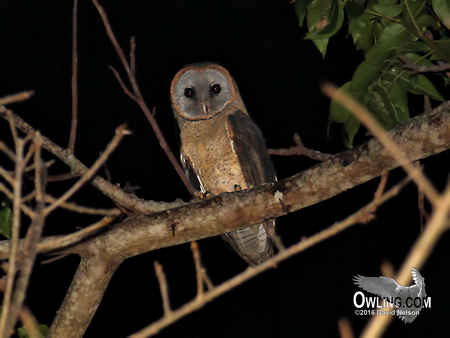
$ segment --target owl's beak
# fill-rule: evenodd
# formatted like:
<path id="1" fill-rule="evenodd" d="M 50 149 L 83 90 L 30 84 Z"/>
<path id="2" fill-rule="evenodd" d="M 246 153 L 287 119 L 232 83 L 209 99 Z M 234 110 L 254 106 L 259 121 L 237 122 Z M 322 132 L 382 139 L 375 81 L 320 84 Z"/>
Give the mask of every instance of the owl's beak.
<path id="1" fill-rule="evenodd" d="M 200 103 L 201 111 L 202 113 L 207 114 L 208 114 L 208 107 L 206 103 Z"/>

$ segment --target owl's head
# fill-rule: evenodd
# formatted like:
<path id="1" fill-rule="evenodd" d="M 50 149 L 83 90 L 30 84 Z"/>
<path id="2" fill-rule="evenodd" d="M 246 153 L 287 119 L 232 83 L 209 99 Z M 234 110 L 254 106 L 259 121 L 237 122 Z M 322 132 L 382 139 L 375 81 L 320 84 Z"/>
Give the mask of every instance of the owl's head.
<path id="1" fill-rule="evenodd" d="M 217 64 L 207 63 L 203 64 L 197 64 L 189 65 L 181 69 L 175 76 L 171 84 L 170 94 L 172 104 L 175 114 L 187 120 L 201 120 L 208 119 L 220 112 L 236 97 L 237 89 L 231 76 L 225 68 Z"/>

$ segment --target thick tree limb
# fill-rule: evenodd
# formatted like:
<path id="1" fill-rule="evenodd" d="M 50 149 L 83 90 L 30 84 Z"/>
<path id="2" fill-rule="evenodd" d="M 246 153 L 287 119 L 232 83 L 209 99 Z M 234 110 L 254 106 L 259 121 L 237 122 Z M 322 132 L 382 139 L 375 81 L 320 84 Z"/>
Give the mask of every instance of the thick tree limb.
<path id="1" fill-rule="evenodd" d="M 337 155 L 332 159 L 317 165 L 310 169 L 283 180 L 274 185 L 267 184 L 250 190 L 222 194 L 209 200 L 191 203 L 187 205 L 146 216 L 142 215 L 130 217 L 107 232 L 70 250 L 84 257 L 51 330 L 51 337 L 57 337 L 56 332 L 67 334 L 75 329 L 71 324 L 76 316 L 77 329 L 72 337 L 81 336 L 88 325 L 98 304 L 93 304 L 92 300 L 100 301 L 110 276 L 105 279 L 105 274 L 113 271 L 124 259 L 156 249 L 216 235 L 233 230 L 237 227 L 259 223 L 264 220 L 280 216 L 320 202 L 379 176 L 385 171 L 395 168 L 398 164 L 378 141 L 374 139 L 355 149 Z M 450 148 L 450 115 L 448 111 L 419 116 L 389 132 L 393 140 L 397 143 L 411 162 L 443 151 Z M 83 273 L 90 260 L 100 261 L 99 269 L 104 272 L 100 275 L 93 266 L 94 278 Z M 114 269 L 106 270 L 105 266 L 114 266 Z M 83 289 L 83 297 L 76 296 Z M 96 288 L 90 287 L 95 283 Z M 86 305 L 81 305 L 84 300 Z"/>
<path id="2" fill-rule="evenodd" d="M 48 337 L 63 337 L 67 338 L 76 337 L 82 337 L 87 327 L 86 323 L 90 322 L 102 298 L 108 284 L 113 274 L 122 261 L 105 260 L 98 252 L 88 254 L 82 257 L 78 268 L 70 287 L 51 327 Z M 91 292 L 96 289 L 96 292 Z"/>

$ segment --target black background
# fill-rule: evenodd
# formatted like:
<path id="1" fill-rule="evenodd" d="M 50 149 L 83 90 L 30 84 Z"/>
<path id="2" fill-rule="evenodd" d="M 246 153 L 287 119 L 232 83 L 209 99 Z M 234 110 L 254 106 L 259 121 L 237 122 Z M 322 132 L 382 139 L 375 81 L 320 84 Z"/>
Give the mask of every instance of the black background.
<path id="1" fill-rule="evenodd" d="M 120 44 L 128 51 L 130 36 L 136 36 L 138 80 L 147 103 L 157 109 L 156 118 L 168 141 L 178 156 L 178 141 L 169 102 L 168 92 L 171 79 L 184 64 L 200 61 L 215 61 L 227 67 L 236 80 L 249 112 L 262 130 L 269 148 L 292 146 L 292 134 L 299 131 L 306 146 L 327 152 L 343 151 L 338 128 L 333 128 L 331 139 L 325 138 L 329 101 L 320 93 L 319 84 L 326 79 L 340 85 L 350 79 L 363 54 L 355 52 L 345 29 L 330 42 L 327 56 L 324 60 L 310 41 L 303 39 L 305 31 L 298 27 L 293 6 L 287 0 L 264 3 L 257 1 L 172 1 L 155 2 L 103 1 Z M 278 268 L 264 273 L 162 331 L 159 337 L 297 337 L 303 334 L 318 336 L 338 336 L 337 319 L 344 317 L 349 319 L 356 334 L 362 330 L 368 319 L 354 316 L 352 275 L 379 276 L 381 262 L 388 261 L 398 268 L 420 232 L 416 187 L 411 183 L 398 197 L 379 209 L 376 219 L 368 225 L 358 225 L 280 264 Z M 168 201 L 189 196 L 163 152 L 142 113 L 123 93 L 107 66 L 112 65 L 124 73 L 97 13 L 90 1 L 79 1 L 79 129 L 75 155 L 86 165 L 92 164 L 114 134 L 114 128 L 125 122 L 134 134 L 126 137 L 107 163 L 113 183 L 139 185 L 138 196 L 147 199 Z M 0 96 L 28 89 L 37 91 L 29 102 L 13 105 L 13 110 L 58 144 L 67 146 L 71 112 L 71 1 L 5 1 L 1 3 L 0 38 L 2 49 L 0 56 Z M 158 284 L 153 269 L 153 261 L 157 259 L 164 267 L 169 284 L 172 307 L 176 308 L 195 297 L 195 275 L 189 244 L 151 252 L 128 260 L 117 271 L 87 332 L 86 337 L 124 337 L 162 316 Z M 397 319 L 390 326 L 388 335 L 416 336 L 441 336 L 447 326 L 449 296 L 445 289 L 448 275 L 448 236 L 444 235 L 421 270 L 427 284 L 427 293 L 433 297 L 432 310 L 424 310 L 412 325 L 405 325 Z M 287 246 L 340 220 L 370 201 L 378 183 L 376 179 L 331 199 L 279 219 L 277 229 Z M 70 283 L 78 261 L 76 257 L 69 257 L 48 265 L 36 264 L 26 302 L 41 323 L 50 324 Z M 218 284 L 244 270 L 247 265 L 217 237 L 199 241 L 203 261 L 214 283 Z M 93 222 L 96 218 L 56 211 L 48 220 L 44 235 L 68 233 Z M 425 171 L 440 191 L 444 188 L 448 176 L 449 151 L 422 161 Z M 311 159 L 273 157 L 278 176 L 281 180 L 315 164 Z M 73 199 L 81 204 L 97 207 L 111 207 L 112 203 L 89 185 Z M 49 191 L 58 196 L 74 182 L 50 184 Z M 0 122 L 0 139 L 10 141 L 7 122 Z M 397 169 L 390 174 L 389 186 L 404 177 L 403 170 Z M 67 167 L 60 164 L 53 166 L 49 174 L 66 173 Z M 420 99 L 413 98 L 412 110 L 420 112 L 422 104 Z M 364 131 L 356 139 L 362 141 Z"/>

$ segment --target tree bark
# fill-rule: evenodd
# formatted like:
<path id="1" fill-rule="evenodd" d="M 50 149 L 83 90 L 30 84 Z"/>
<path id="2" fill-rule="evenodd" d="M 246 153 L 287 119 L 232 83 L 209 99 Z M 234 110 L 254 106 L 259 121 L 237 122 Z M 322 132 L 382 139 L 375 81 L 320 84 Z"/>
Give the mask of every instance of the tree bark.
<path id="1" fill-rule="evenodd" d="M 183 206 L 148 215 L 133 216 L 114 226 L 111 230 L 75 247 L 70 250 L 83 256 L 80 265 L 50 331 L 50 337 L 81 337 L 88 326 L 112 274 L 124 259 L 153 250 L 221 234 L 242 226 L 260 223 L 264 220 L 281 216 L 320 202 L 370 180 L 398 166 L 396 162 L 377 140 L 373 139 L 367 143 L 355 149 L 338 154 L 329 160 L 274 184 L 266 184 L 250 190 L 231 193 L 225 193 L 208 200 L 196 202 Z M 450 148 L 450 108 L 427 115 L 421 115 L 390 131 L 390 135 L 412 162 L 443 151 Z"/>

